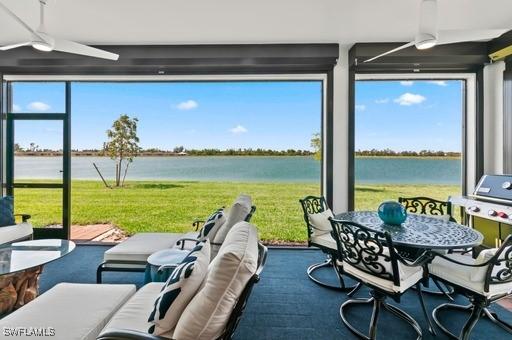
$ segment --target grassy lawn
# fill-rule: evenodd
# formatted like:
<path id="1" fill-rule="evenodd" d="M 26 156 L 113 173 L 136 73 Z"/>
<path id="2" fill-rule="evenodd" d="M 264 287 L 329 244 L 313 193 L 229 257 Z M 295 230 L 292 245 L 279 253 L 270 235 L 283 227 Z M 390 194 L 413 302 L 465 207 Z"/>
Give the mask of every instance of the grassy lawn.
<path id="1" fill-rule="evenodd" d="M 127 182 L 125 188 L 115 189 L 105 188 L 101 182 L 91 181 L 73 181 L 72 190 L 72 223 L 79 225 L 102 223 L 112 223 L 130 234 L 142 231 L 156 231 L 183 232 L 191 230 L 191 221 L 196 218 L 205 218 L 218 206 L 229 206 L 238 193 L 246 193 L 252 196 L 257 209 L 252 222 L 258 226 L 262 240 L 297 241 L 305 241 L 307 236 L 298 199 L 304 196 L 318 194 L 319 188 L 318 184 L 284 183 L 259 183 L 168 181 Z M 382 201 L 402 196 L 416 196 L 425 195 L 445 200 L 449 194 L 457 194 L 458 187 L 446 185 L 392 185 L 362 185 L 356 187 L 356 206 L 358 210 L 375 210 Z M 61 207 L 61 191 L 54 189 L 16 189 L 16 212 L 24 212 L 32 215 L 32 223 L 37 226 L 42 226 L 60 223 Z"/>

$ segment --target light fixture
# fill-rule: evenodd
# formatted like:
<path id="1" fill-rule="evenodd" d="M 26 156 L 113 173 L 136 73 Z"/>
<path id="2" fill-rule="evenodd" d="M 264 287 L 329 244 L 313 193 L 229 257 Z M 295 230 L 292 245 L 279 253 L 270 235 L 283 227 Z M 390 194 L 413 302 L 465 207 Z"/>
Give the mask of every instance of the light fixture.
<path id="1" fill-rule="evenodd" d="M 43 41 L 33 41 L 32 44 L 31 44 L 34 49 L 45 52 L 49 52 L 53 50 L 53 47 L 49 44 Z"/>
<path id="2" fill-rule="evenodd" d="M 428 49 L 434 47 L 437 43 L 437 37 L 431 34 L 419 33 L 415 40 L 415 45 L 417 49 L 422 50 Z"/>

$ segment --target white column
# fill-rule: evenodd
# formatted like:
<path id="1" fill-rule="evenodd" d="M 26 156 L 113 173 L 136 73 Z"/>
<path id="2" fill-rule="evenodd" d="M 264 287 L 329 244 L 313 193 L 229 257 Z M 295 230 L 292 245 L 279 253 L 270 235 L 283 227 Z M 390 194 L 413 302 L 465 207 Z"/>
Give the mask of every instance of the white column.
<path id="1" fill-rule="evenodd" d="M 505 63 L 502 61 L 485 66 L 484 71 L 484 172 L 487 174 L 503 174 L 503 145 L 504 141 L 503 136 L 503 73 L 505 69 Z"/>
<path id="2" fill-rule="evenodd" d="M 348 51 L 351 46 L 341 45 L 338 64 L 334 70 L 334 91 L 333 95 L 334 99 L 333 136 L 333 206 L 332 208 L 335 213 L 346 211 L 348 206 L 348 112 Z"/>

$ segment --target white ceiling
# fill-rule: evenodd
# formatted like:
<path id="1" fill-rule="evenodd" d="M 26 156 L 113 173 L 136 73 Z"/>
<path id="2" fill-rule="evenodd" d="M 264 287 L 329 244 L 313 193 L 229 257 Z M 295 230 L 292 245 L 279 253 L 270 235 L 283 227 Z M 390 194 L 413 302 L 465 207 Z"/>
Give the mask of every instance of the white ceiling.
<path id="1" fill-rule="evenodd" d="M 419 0 L 121 0 L 48 0 L 46 25 L 49 33 L 64 38 L 91 44 L 196 44 L 219 43 L 279 43 L 334 42 L 349 44 L 357 42 L 399 42 L 411 40 L 417 28 Z M 439 0 L 439 28 L 447 29 L 512 28 L 512 0 Z M 11 18 L 0 12 L 0 44 L 29 40 L 29 35 Z M 38 22 L 38 0 L 0 0 L 27 22 L 36 28 Z"/>

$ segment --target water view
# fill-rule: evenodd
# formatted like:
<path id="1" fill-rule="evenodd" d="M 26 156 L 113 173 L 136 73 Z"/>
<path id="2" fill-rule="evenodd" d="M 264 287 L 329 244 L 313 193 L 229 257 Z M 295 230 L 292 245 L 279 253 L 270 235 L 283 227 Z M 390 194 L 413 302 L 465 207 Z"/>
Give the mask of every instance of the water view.
<path id="1" fill-rule="evenodd" d="M 320 162 L 310 157 L 245 157 L 229 156 L 197 157 L 186 156 L 186 157 L 139 157 L 131 164 L 127 180 L 189 180 L 212 181 L 286 182 L 301 182 L 318 183 L 320 179 Z M 356 176 L 358 183 L 435 184 L 459 184 L 461 180 L 461 163 L 459 159 L 425 158 L 369 158 L 356 158 Z M 16 157 L 15 168 L 16 178 L 31 179 L 59 179 L 62 159 L 58 157 Z M 76 179 L 99 180 L 99 176 L 94 168 L 93 163 L 97 165 L 105 178 L 113 179 L 115 167 L 113 161 L 105 157 L 72 157 L 72 177 Z"/>

